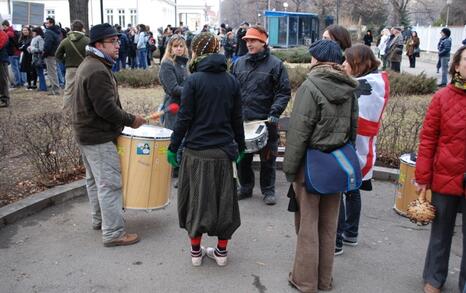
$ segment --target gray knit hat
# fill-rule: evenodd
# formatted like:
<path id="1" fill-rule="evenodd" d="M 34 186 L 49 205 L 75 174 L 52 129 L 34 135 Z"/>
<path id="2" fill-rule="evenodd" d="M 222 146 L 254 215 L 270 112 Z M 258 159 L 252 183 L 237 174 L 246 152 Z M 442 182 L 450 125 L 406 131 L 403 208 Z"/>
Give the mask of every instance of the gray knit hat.
<path id="1" fill-rule="evenodd" d="M 335 41 L 323 39 L 316 42 L 312 43 L 309 49 L 311 56 L 321 62 L 331 62 L 341 64 L 342 58 L 342 51 L 339 45 Z"/>

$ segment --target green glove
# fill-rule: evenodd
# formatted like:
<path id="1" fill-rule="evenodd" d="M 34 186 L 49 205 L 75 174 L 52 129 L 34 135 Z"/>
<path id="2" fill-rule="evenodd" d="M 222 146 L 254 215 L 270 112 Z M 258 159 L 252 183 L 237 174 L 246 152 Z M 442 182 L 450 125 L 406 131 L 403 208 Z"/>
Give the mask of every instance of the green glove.
<path id="1" fill-rule="evenodd" d="M 241 151 L 236 159 L 236 163 L 239 164 L 244 157 L 245 156 L 245 152 L 243 151 Z"/>
<path id="2" fill-rule="evenodd" d="M 174 168 L 178 167 L 177 156 L 177 154 L 169 150 L 167 152 L 167 159 L 170 165 Z"/>

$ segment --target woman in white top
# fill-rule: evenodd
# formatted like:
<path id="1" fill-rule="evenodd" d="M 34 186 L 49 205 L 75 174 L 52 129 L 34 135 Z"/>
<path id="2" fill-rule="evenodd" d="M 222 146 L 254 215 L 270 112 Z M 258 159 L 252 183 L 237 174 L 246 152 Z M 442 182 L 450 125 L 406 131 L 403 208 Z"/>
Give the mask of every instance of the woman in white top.
<path id="1" fill-rule="evenodd" d="M 382 61 L 383 61 L 383 65 L 382 70 L 385 70 L 386 66 L 386 58 L 385 53 L 387 44 L 390 36 L 390 32 L 389 29 L 385 28 L 386 29 L 383 29 L 381 33 L 381 37 L 380 42 L 378 46 L 379 52 L 379 56 Z"/>
<path id="2" fill-rule="evenodd" d="M 138 60 L 139 68 L 146 69 L 147 67 L 147 52 L 146 45 L 148 40 L 148 36 L 146 32 L 146 27 L 144 24 L 140 24 L 139 27 L 139 33 L 137 39 L 137 56 Z"/>

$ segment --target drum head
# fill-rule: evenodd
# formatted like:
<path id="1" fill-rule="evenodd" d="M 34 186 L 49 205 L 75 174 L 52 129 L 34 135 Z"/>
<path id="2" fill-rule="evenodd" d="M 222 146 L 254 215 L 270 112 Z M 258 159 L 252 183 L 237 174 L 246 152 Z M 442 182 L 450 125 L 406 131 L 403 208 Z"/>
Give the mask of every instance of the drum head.
<path id="1" fill-rule="evenodd" d="M 245 138 L 247 139 L 254 138 L 260 136 L 263 132 L 267 130 L 265 123 L 262 121 L 250 121 L 248 122 L 244 122 L 244 128 Z"/>
<path id="2" fill-rule="evenodd" d="M 135 129 L 128 127 L 124 127 L 122 134 L 128 136 L 145 138 L 158 139 L 169 139 L 172 133 L 172 130 L 165 128 L 164 128 L 157 126 L 144 124 L 140 127 L 136 129 Z"/>

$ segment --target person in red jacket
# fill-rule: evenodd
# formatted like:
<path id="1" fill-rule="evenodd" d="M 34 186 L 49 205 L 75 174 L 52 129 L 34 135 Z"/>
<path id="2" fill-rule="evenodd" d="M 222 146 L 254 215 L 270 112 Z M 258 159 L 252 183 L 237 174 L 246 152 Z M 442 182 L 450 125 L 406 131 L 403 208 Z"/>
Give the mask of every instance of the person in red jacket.
<path id="1" fill-rule="evenodd" d="M 9 58 L 7 53 L 8 35 L 2 30 L 0 30 L 0 107 L 8 107 L 9 103 L 9 87 L 8 82 L 9 78 L 8 73 Z"/>
<path id="2" fill-rule="evenodd" d="M 457 211 L 460 206 L 466 211 L 466 111 L 466 46 L 462 46 L 455 54 L 450 70 L 452 81 L 448 86 L 435 93 L 427 112 L 420 136 L 420 142 L 415 174 L 417 193 L 424 192 L 428 189 L 432 190 L 432 203 L 436 209 L 436 216 L 433 222 L 424 268 L 423 277 L 425 283 L 424 292 L 429 293 L 439 293 L 446 280 L 448 273 L 448 264 Z M 466 276 L 466 246 L 463 245 L 463 249 L 459 283 L 460 292 L 463 292 Z M 466 218 L 463 213 L 462 227 L 463 243 L 466 241 Z"/>

